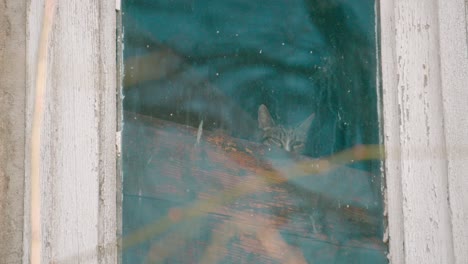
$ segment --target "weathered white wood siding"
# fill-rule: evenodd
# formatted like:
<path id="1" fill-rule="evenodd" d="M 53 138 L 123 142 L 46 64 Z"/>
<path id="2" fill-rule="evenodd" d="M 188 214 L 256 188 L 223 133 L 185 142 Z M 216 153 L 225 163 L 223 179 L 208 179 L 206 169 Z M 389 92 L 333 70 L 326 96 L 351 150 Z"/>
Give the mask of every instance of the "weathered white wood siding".
<path id="1" fill-rule="evenodd" d="M 97 1 L 88 0 L 82 1 L 56 0 L 56 11 L 48 46 L 49 50 L 45 99 L 45 109 L 42 130 L 41 152 L 42 202 L 42 263 L 53 263 L 63 261 L 67 263 L 115 263 L 117 258 L 115 243 L 116 217 L 116 167 L 115 163 L 116 95 L 115 0 Z M 45 0 L 33 0 L 29 2 L 27 30 L 27 84 L 26 131 L 29 136 L 33 105 L 37 50 Z M 25 214 L 24 264 L 29 261 L 29 242 L 30 236 L 29 209 L 29 197 L 26 195 Z M 26 190 L 30 189 L 29 158 L 26 158 Z M 29 150 L 28 140 L 25 149 Z"/>
<path id="2" fill-rule="evenodd" d="M 467 3 L 462 0 L 445 1 L 441 0 L 419 1 L 397 0 L 381 1 L 383 94 L 384 112 L 384 130 L 387 159 L 386 164 L 387 190 L 389 219 L 390 249 L 392 263 L 468 263 L 468 192 L 468 179 L 465 175 L 468 167 L 468 102 L 467 27 L 465 11 Z"/>
<path id="3" fill-rule="evenodd" d="M 454 252 L 455 263 L 468 263 L 468 19 L 468 0 L 458 0 L 446 1 L 438 0 L 440 45 L 440 72 L 442 81 L 441 85 L 442 89 L 441 97 L 443 108 L 444 134 L 446 143 L 448 188 Z"/>
<path id="4" fill-rule="evenodd" d="M 0 2 L 0 263 L 20 263 L 23 253 L 22 246 L 23 218 L 24 172 L 24 160 L 25 122 L 24 118 L 25 104 L 25 80 L 26 72 L 25 68 L 26 10 L 26 0 L 5 0 Z"/>
<path id="5" fill-rule="evenodd" d="M 465 174 L 468 168 L 468 32 L 467 0 L 435 0 L 421 1 L 399 0 L 382 0 L 380 4 L 381 16 L 384 129 L 387 159 L 386 167 L 391 263 L 468 263 L 468 178 Z M 80 1 L 58 0 L 58 8 L 49 45 L 49 69 L 42 145 L 43 263 L 66 260 L 70 263 L 115 263 L 117 259 L 115 247 L 116 216 L 115 125 L 115 57 L 115 1 Z M 0 3 L 0 145 L 0 226 L 2 233 L 0 244 L 0 259 L 8 263 L 29 262 L 29 184 L 28 135 L 30 129 L 36 57 L 44 0 L 19 1 L 7 0 Z M 22 242 L 21 235 L 24 222 L 24 238 Z M 25 201 L 23 214 L 23 193 Z"/>

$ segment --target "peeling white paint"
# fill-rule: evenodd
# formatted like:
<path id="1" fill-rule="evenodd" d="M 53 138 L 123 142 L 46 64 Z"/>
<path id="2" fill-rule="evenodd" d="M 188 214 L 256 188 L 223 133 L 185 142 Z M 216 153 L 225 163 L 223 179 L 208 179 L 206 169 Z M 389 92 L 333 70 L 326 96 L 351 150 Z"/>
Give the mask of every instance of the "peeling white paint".
<path id="1" fill-rule="evenodd" d="M 393 0 L 381 1 L 382 45 L 382 56 L 385 146 L 387 158 L 385 163 L 388 200 L 390 258 L 392 263 L 468 263 L 468 238 L 466 224 L 468 220 L 468 198 L 466 190 L 468 186 L 468 178 L 464 176 L 468 168 L 468 152 L 461 156 L 456 155 L 453 146 L 466 145 L 468 132 L 468 122 L 460 122 L 468 111 L 468 79 L 466 31 L 465 3 L 461 0 L 449 1 L 414 1 Z"/>

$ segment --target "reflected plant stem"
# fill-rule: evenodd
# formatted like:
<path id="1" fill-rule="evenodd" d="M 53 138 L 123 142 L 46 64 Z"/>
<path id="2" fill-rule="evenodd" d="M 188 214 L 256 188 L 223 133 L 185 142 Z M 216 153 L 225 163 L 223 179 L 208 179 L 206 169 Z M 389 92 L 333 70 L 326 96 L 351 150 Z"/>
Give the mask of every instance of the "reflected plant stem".
<path id="1" fill-rule="evenodd" d="M 183 246 L 198 232 L 193 230 L 199 230 L 202 224 L 202 221 L 195 221 L 190 223 L 190 225 L 185 225 L 184 227 L 180 227 L 173 233 L 152 244 L 146 259 L 145 263 L 158 263 L 163 262 L 164 259 L 172 255 L 176 254 L 177 250 Z M 200 263 L 205 263 L 204 261 Z"/>
<path id="2" fill-rule="evenodd" d="M 52 27 L 56 6 L 55 0 L 46 0 L 45 4 L 42 24 L 37 57 L 37 62 L 34 98 L 34 109 L 31 129 L 30 154 L 31 169 L 30 174 L 30 224 L 31 228 L 30 249 L 30 264 L 40 264 L 42 259 L 41 254 L 42 249 L 41 218 L 41 168 L 40 164 L 41 160 L 41 135 L 42 121 L 44 113 L 44 96 L 47 83 L 48 61 L 47 62 L 49 43 L 49 37 Z"/>
<path id="3" fill-rule="evenodd" d="M 262 245 L 270 255 L 280 260 L 280 263 L 291 264 L 306 264 L 308 263 L 305 259 L 302 253 L 299 249 L 293 247 L 288 244 L 283 240 L 281 235 L 277 229 L 269 226 L 266 226 L 259 232 L 258 237 Z"/>
<path id="4" fill-rule="evenodd" d="M 161 234 L 176 224 L 195 220 L 203 216 L 208 212 L 213 212 L 221 206 L 232 202 L 236 199 L 254 192 L 258 190 L 258 186 L 283 183 L 293 178 L 302 177 L 328 172 L 340 166 L 360 161 L 371 160 L 379 160 L 383 158 L 383 146 L 379 145 L 359 145 L 352 148 L 323 159 L 319 159 L 315 161 L 300 162 L 292 166 L 279 171 L 259 171 L 257 175 L 248 176 L 247 180 L 231 189 L 220 193 L 209 200 L 196 202 L 187 207 L 178 209 L 177 217 L 168 215 L 157 221 L 134 232 L 122 240 L 122 250 L 125 250 Z"/>
<path id="5" fill-rule="evenodd" d="M 236 228 L 233 224 L 229 222 L 224 222 L 226 223 L 221 224 L 218 229 L 220 233 L 214 236 L 210 244 L 205 251 L 203 256 L 200 261 L 200 263 L 212 264 L 218 263 L 227 253 L 226 246 L 230 239 L 236 235 Z"/>

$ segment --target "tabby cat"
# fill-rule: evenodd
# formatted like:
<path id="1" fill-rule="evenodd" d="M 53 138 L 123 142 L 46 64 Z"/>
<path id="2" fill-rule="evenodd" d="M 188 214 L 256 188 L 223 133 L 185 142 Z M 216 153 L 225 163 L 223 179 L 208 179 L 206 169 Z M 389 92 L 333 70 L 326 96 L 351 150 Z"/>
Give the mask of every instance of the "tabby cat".
<path id="1" fill-rule="evenodd" d="M 261 131 L 261 142 L 266 145 L 271 146 L 275 146 L 283 149 L 289 152 L 302 153 L 304 149 L 307 138 L 308 131 L 311 125 L 315 115 L 314 113 L 312 114 L 300 124 L 297 126 L 292 128 L 290 127 L 285 127 L 281 125 L 276 125 L 269 112 L 266 106 L 263 104 L 259 106 L 258 113 L 258 124 Z"/>

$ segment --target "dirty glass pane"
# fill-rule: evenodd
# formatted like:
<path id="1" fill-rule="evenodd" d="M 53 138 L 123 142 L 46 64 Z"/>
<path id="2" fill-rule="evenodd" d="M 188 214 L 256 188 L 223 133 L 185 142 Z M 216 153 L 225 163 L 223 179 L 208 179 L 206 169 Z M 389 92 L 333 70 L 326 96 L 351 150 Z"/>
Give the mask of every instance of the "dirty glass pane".
<path id="1" fill-rule="evenodd" d="M 273 0 L 266 1 L 234 0 L 125 0 L 122 9 L 124 49 L 122 166 L 123 172 L 123 220 L 122 263 L 386 263 L 387 246 L 384 242 L 385 220 L 383 214 L 380 144 L 376 20 L 374 0 Z"/>

